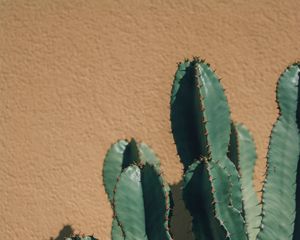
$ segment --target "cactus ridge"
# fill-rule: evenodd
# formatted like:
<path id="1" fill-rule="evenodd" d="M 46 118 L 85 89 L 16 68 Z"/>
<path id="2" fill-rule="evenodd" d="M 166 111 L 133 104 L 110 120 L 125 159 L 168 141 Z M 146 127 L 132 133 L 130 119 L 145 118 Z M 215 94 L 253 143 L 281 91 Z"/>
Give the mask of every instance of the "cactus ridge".
<path id="1" fill-rule="evenodd" d="M 298 64 L 293 64 L 285 70 L 278 81 L 277 90 L 277 100 L 279 107 L 280 115 L 272 130 L 267 157 L 267 166 L 266 177 L 262 191 L 263 193 L 262 201 L 263 205 L 262 212 L 262 221 L 257 239 L 259 240 L 280 239 L 288 240 L 293 238 L 296 205 L 295 201 L 296 197 L 296 186 L 297 168 L 300 150 L 299 129 L 297 125 L 297 120 L 296 116 L 298 107 L 298 97 L 299 72 L 300 72 Z"/>
<path id="2" fill-rule="evenodd" d="M 249 131 L 243 124 L 237 123 L 232 123 L 231 129 L 231 133 L 229 151 L 229 157 L 238 169 L 240 173 L 241 177 L 242 194 L 243 208 L 243 214 L 246 222 L 246 226 L 249 240 L 255 240 L 257 235 L 259 231 L 259 227 L 261 220 L 261 207 L 259 204 L 257 196 L 255 191 L 253 182 L 254 174 L 254 169 L 257 156 L 256 155 L 255 145 L 252 137 Z"/>

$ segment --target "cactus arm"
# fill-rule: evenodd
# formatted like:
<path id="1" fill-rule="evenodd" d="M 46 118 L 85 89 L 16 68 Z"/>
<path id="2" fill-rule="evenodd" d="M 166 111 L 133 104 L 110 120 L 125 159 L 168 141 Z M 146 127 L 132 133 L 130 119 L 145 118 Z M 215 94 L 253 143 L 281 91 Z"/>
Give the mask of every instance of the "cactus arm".
<path id="1" fill-rule="evenodd" d="M 198 89 L 201 99 L 202 110 L 204 117 L 204 123 L 206 131 L 207 137 L 208 150 L 208 154 L 211 158 L 220 159 L 227 154 L 230 134 L 230 113 L 226 97 L 224 93 L 224 89 L 220 83 L 218 78 L 208 64 L 201 61 L 200 62 L 196 62 L 194 67 L 196 80 Z"/>
<path id="2" fill-rule="evenodd" d="M 205 131 L 207 146 L 207 157 L 213 160 L 218 160 L 230 177 L 230 189 L 231 203 L 238 211 L 242 211 L 241 191 L 241 187 L 238 173 L 233 165 L 229 160 L 227 156 L 228 147 L 230 136 L 230 113 L 226 97 L 224 93 L 224 90 L 217 77 L 211 69 L 208 64 L 200 61 L 200 62 L 195 63 L 195 67 L 196 83 L 200 97 L 200 103 L 202 107 L 201 111 L 202 111 L 204 120 L 203 125 Z"/>
<path id="3" fill-rule="evenodd" d="M 106 192 L 110 201 L 111 203 L 113 199 L 113 190 L 114 190 L 117 179 L 120 174 L 122 170 L 123 160 L 124 156 L 124 152 L 128 144 L 129 143 L 125 140 L 120 140 L 113 144 L 107 152 L 107 153 L 104 160 L 103 173 L 103 180 Z"/>
<path id="4" fill-rule="evenodd" d="M 299 158 L 299 130 L 296 121 L 296 116 L 298 96 L 299 67 L 295 64 L 285 70 L 279 80 L 277 88 L 277 99 L 280 109 L 280 115 L 272 130 L 267 157 L 267 164 L 266 179 L 263 188 L 263 194 L 262 221 L 257 239 L 259 240 L 280 239 L 288 240 L 293 238 L 294 225 L 296 204 L 295 205 L 296 193 L 296 184 L 297 166 Z"/>
<path id="5" fill-rule="evenodd" d="M 242 194 L 243 206 L 243 211 L 246 223 L 247 232 L 250 240 L 255 240 L 257 235 L 259 231 L 259 227 L 261 220 L 261 210 L 255 190 L 253 181 L 255 164 L 257 156 L 256 155 L 255 145 L 252 137 L 248 129 L 242 124 L 236 124 L 232 123 L 231 132 L 231 137 L 230 141 L 229 154 L 230 158 L 234 163 L 238 169 L 241 175 Z"/>
<path id="6" fill-rule="evenodd" d="M 196 111 L 197 108 L 200 109 L 199 104 L 199 100 L 196 96 L 195 80 L 193 72 L 193 67 L 190 61 L 186 60 L 185 62 L 179 64 L 177 72 L 176 72 L 172 88 L 170 105 L 171 109 L 170 115 L 172 132 L 180 159 L 183 164 L 185 171 L 191 163 L 201 155 L 203 155 L 201 149 L 201 145 L 202 145 L 198 131 L 199 123 L 203 120 L 199 118 L 198 111 Z"/>
<path id="7" fill-rule="evenodd" d="M 116 218 L 114 216 L 112 224 L 111 235 L 113 240 L 124 240 L 123 231 L 124 231 L 119 224 Z"/>
<path id="8" fill-rule="evenodd" d="M 192 225 L 192 229 L 197 240 L 222 240 L 226 238 L 227 233 L 224 227 L 220 225 L 220 221 L 215 217 L 215 211 L 213 203 L 214 201 L 212 191 L 212 187 L 209 181 L 209 177 L 205 169 L 204 162 L 196 161 L 191 164 L 185 173 L 183 179 L 183 198 L 186 207 L 190 213 L 193 218 Z"/>
<path id="9" fill-rule="evenodd" d="M 120 225 L 124 232 L 124 238 L 127 239 L 137 240 L 142 239 L 146 240 L 147 238 L 146 234 L 145 217 L 143 198 L 143 193 L 141 183 L 141 172 L 138 166 L 133 165 L 126 168 L 121 174 L 119 180 L 116 185 L 116 191 L 114 197 L 115 215 L 119 225 Z"/>
<path id="10" fill-rule="evenodd" d="M 170 191 L 169 187 L 166 183 L 161 176 L 160 170 L 154 166 L 147 164 L 146 163 L 142 170 L 141 180 L 142 184 L 144 203 L 145 214 L 146 224 L 146 232 L 149 239 L 154 240 L 168 239 L 172 239 L 169 230 L 169 217 L 171 204 L 170 197 Z"/>

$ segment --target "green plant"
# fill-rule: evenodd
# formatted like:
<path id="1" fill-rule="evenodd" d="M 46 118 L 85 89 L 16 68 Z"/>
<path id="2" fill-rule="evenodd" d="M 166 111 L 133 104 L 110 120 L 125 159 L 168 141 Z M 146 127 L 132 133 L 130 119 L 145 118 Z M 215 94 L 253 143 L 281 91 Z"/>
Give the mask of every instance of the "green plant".
<path id="1" fill-rule="evenodd" d="M 103 174 L 103 179 L 106 191 L 114 212 L 114 216 L 112 226 L 112 240 L 134 239 L 139 240 L 145 239 L 153 240 L 172 239 L 169 229 L 171 213 L 172 213 L 172 200 L 169 187 L 162 177 L 159 160 L 151 149 L 145 143 L 138 143 L 133 139 L 130 141 L 124 140 L 120 140 L 111 146 L 107 153 L 104 161 Z"/>
<path id="2" fill-rule="evenodd" d="M 296 184 L 297 167 L 299 156 L 299 114 L 298 100 L 299 64 L 294 64 L 287 69 L 280 78 L 277 90 L 277 99 L 280 109 L 280 116 L 272 131 L 269 148 L 267 174 L 263 189 L 262 210 L 258 202 L 253 185 L 253 173 L 256 157 L 254 144 L 248 130 L 242 125 L 232 123 L 227 100 L 219 80 L 208 64 L 194 57 L 193 61 L 186 60 L 178 65 L 171 94 L 171 126 L 178 153 L 184 168 L 184 175 L 183 198 L 187 208 L 193 217 L 193 229 L 196 239 L 212 240 L 217 239 L 226 239 L 239 240 L 248 239 L 271 240 L 278 239 L 282 240 L 299 239 L 299 219 L 295 219 L 298 225 L 294 228 L 296 201 Z"/>

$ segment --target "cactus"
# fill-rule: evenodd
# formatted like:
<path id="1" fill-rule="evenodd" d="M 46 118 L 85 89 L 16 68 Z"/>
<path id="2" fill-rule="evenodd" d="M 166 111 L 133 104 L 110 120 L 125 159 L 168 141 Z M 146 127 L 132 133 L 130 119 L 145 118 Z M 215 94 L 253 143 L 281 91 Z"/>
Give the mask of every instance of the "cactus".
<path id="1" fill-rule="evenodd" d="M 83 236 L 77 235 L 76 235 L 72 237 L 65 238 L 65 240 L 99 240 L 97 239 L 93 236 L 89 236 L 81 235 Z"/>
<path id="2" fill-rule="evenodd" d="M 197 239 L 223 239 L 227 238 L 239 240 L 247 239 L 243 214 L 241 192 L 241 185 L 238 173 L 233 163 L 228 159 L 227 154 L 231 130 L 230 125 L 231 121 L 229 108 L 225 94 L 218 78 L 208 64 L 197 58 L 192 61 L 186 60 L 178 65 L 178 69 L 175 75 L 171 96 L 171 120 L 172 130 L 178 153 L 183 164 L 185 173 L 184 180 L 183 197 L 187 207 L 193 217 L 193 230 Z M 217 229 L 218 234 L 214 235 L 201 233 L 200 229 L 206 229 L 209 227 L 212 229 Z M 211 202 L 206 202 L 209 194 Z M 200 181 L 204 186 L 198 187 Z M 199 197 L 195 200 L 193 196 Z M 209 224 L 207 218 L 210 218 Z"/>
<path id="3" fill-rule="evenodd" d="M 172 200 L 170 190 L 168 184 L 163 180 L 159 161 L 152 150 L 145 143 L 138 143 L 133 139 L 129 142 L 126 140 L 121 140 L 111 146 L 107 153 L 104 161 L 103 176 L 104 183 L 107 194 L 112 206 L 114 213 L 112 228 L 112 240 L 135 239 L 150 239 L 148 240 L 172 239 L 169 229 L 170 225 L 170 220 L 172 209 Z"/>
<path id="4" fill-rule="evenodd" d="M 266 176 L 262 190 L 263 194 L 262 201 L 263 205 L 262 212 L 262 222 L 260 226 L 260 231 L 257 238 L 258 240 L 281 239 L 289 240 L 290 239 L 299 239 L 299 225 L 294 227 L 294 223 L 296 215 L 296 203 L 297 169 L 300 152 L 299 129 L 299 77 L 300 71 L 299 64 L 293 64 L 285 70 L 278 81 L 277 92 L 277 100 L 280 111 L 280 115 L 272 130 L 267 157 L 267 167 Z M 299 224 L 299 219 L 296 219 L 296 223 Z M 300 202 L 298 197 L 297 202 Z"/>
<path id="5" fill-rule="evenodd" d="M 262 208 L 258 201 L 253 184 L 253 179 L 256 156 L 254 142 L 247 128 L 240 124 L 231 123 L 228 104 L 222 87 L 217 77 L 208 64 L 196 58 L 191 61 L 187 60 L 178 64 L 171 95 L 171 127 L 178 154 L 184 167 L 183 186 L 183 199 L 193 218 L 193 231 L 196 239 L 207 240 L 235 239 L 264 240 L 300 240 L 300 164 L 298 164 L 300 153 L 299 121 L 300 115 L 300 95 L 299 88 L 300 65 L 294 64 L 287 68 L 279 80 L 277 90 L 277 100 L 280 110 L 280 115 L 272 131 L 267 158 L 267 170 L 263 188 Z"/>

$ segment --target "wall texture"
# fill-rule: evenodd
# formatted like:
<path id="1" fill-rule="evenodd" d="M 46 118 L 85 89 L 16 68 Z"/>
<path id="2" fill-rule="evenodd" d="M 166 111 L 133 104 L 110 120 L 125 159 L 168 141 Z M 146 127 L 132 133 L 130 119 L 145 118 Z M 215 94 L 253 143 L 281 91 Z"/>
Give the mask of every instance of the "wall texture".
<path id="1" fill-rule="evenodd" d="M 256 170 L 257 187 L 264 171 L 265 159 L 269 133 L 278 113 L 275 102 L 275 89 L 277 78 L 286 66 L 300 57 L 300 8 L 298 0 L 246 1 L 241 0 L 155 1 L 53 0 L 22 1 L 0 0 L 0 214 L 0 233 L 8 239 L 26 239 L 39 240 L 57 236 L 64 224 L 71 224 L 75 230 L 95 234 L 105 240 L 109 240 L 112 212 L 103 187 L 101 174 L 104 155 L 111 143 L 118 139 L 133 136 L 143 140 L 154 148 L 161 159 L 166 178 L 171 185 L 179 181 L 182 170 L 178 160 L 170 131 L 169 114 L 169 95 L 176 63 L 186 57 L 198 55 L 210 62 L 222 79 L 231 107 L 233 119 L 245 123 L 252 130 L 257 146 L 259 160 Z"/>

